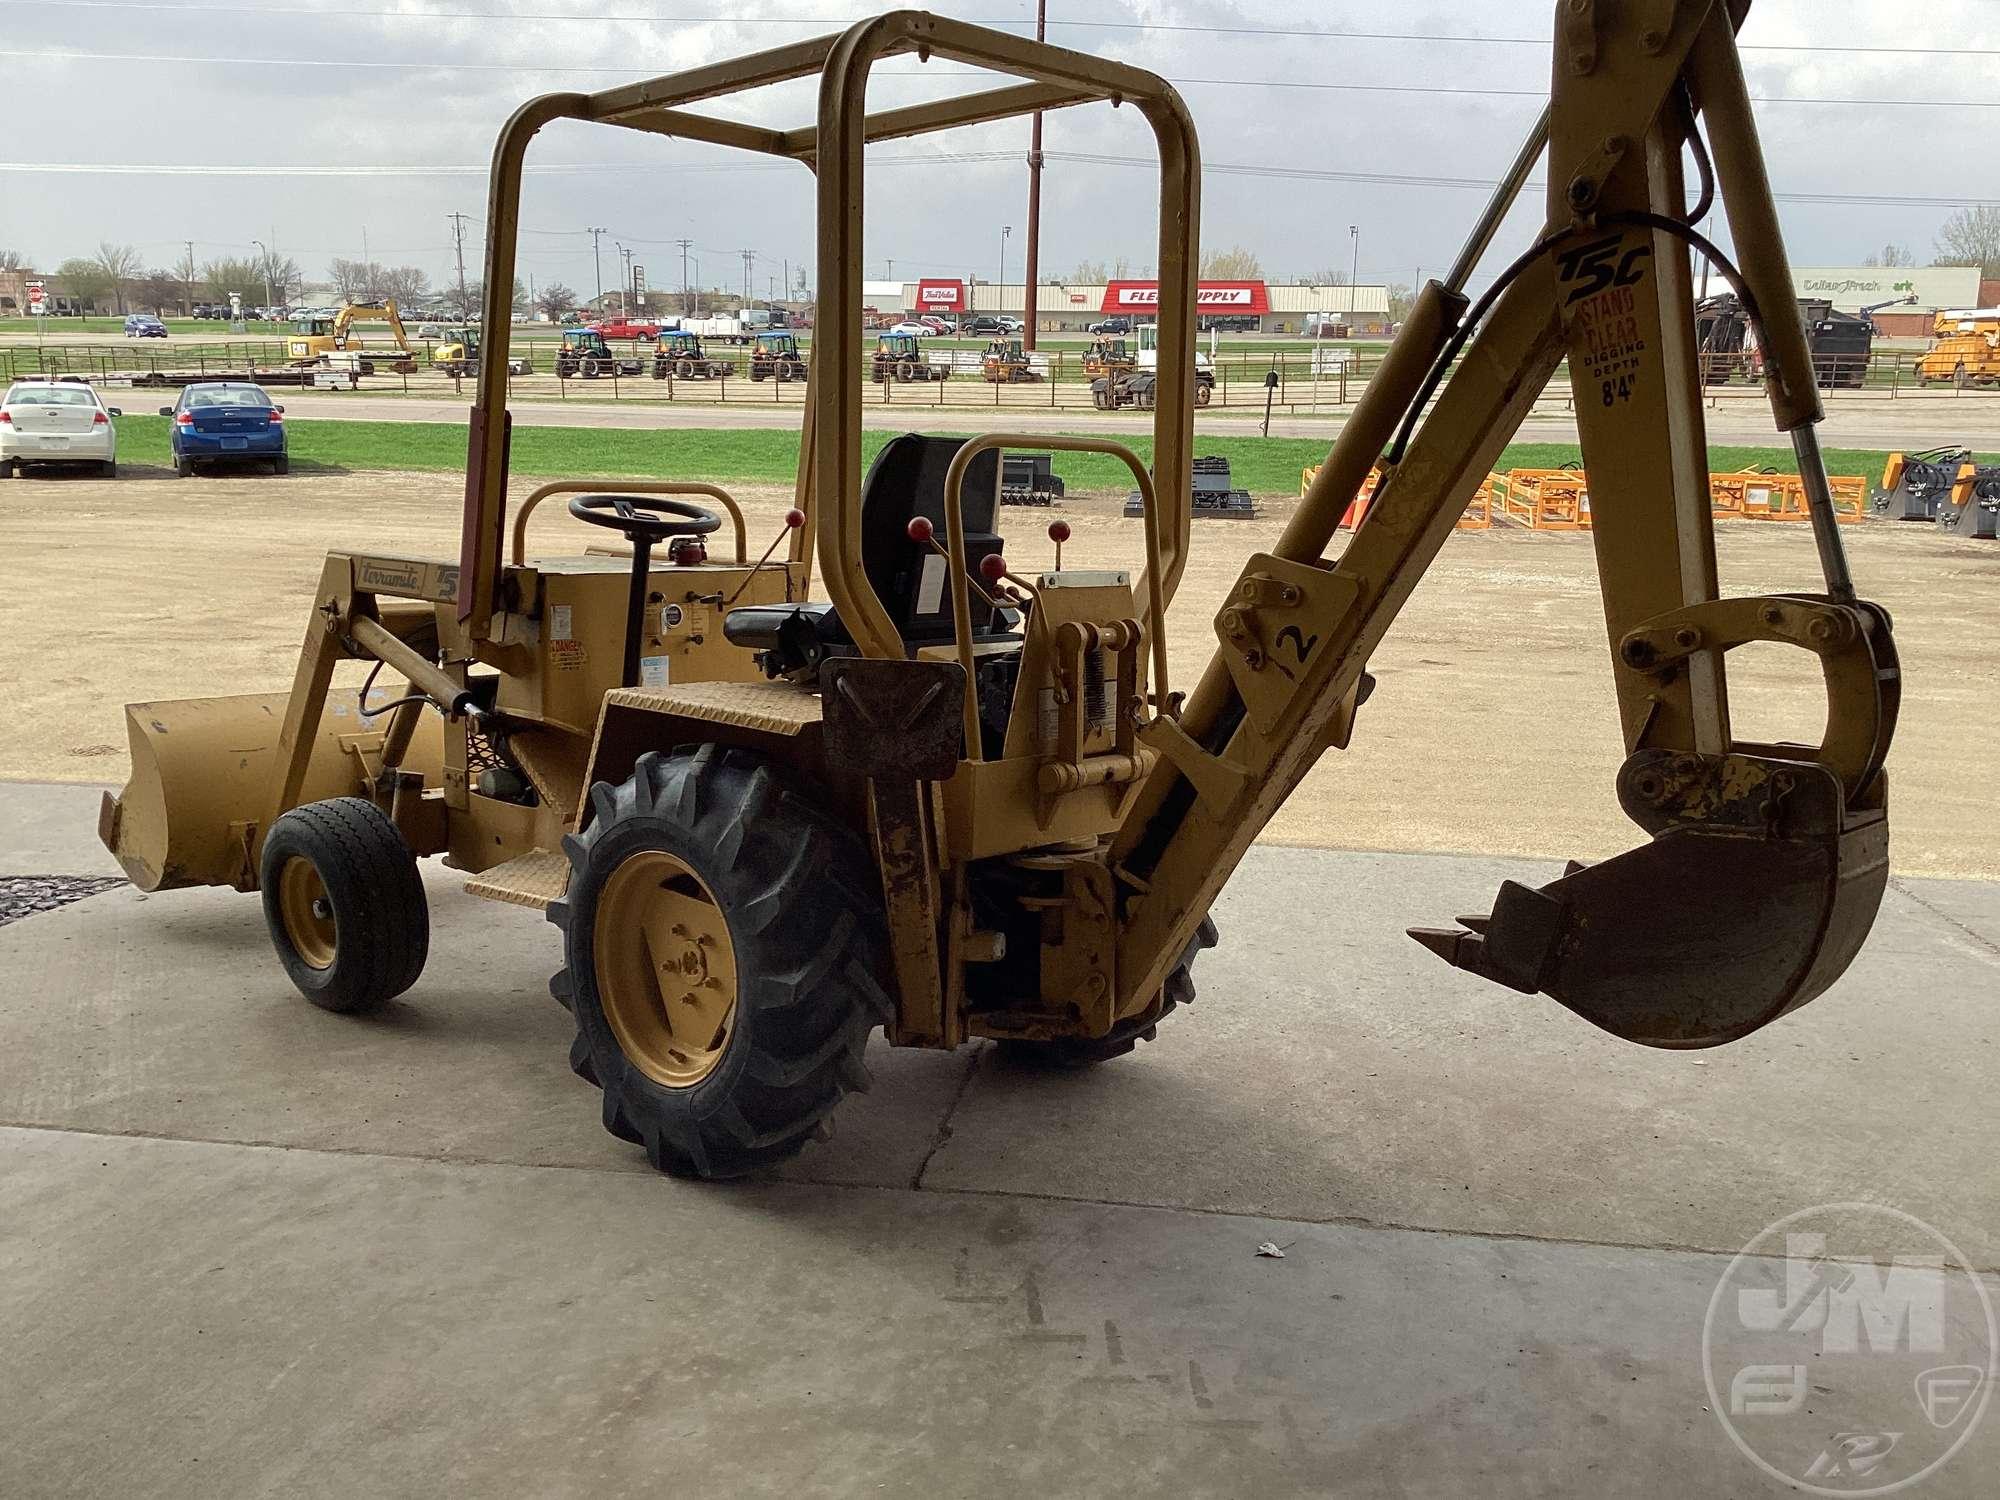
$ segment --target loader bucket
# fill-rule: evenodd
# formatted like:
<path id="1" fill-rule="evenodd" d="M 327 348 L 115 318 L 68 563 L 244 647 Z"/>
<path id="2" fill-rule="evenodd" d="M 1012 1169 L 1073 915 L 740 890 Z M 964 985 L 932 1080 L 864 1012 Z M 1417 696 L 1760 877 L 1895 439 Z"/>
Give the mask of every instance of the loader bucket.
<path id="1" fill-rule="evenodd" d="M 1845 971 L 1871 928 L 1888 876 L 1886 818 L 1879 809 L 1843 826 L 1841 789 L 1833 775 L 1810 763 L 1775 763 L 1729 755 L 1715 781 L 1743 783 L 1747 767 L 1779 766 L 1722 816 L 1658 828 L 1652 842 L 1595 865 L 1579 867 L 1540 889 L 1505 881 L 1490 917 L 1462 918 L 1464 930 L 1413 929 L 1411 935 L 1449 962 L 1526 993 L 1544 992 L 1583 1018 L 1625 1040 L 1662 1048 L 1703 1048 L 1736 1041 L 1818 996 Z"/>
<path id="2" fill-rule="evenodd" d="M 268 815 L 288 697 L 286 693 L 201 698 L 126 705 L 132 774 L 122 793 L 105 795 L 99 819 L 99 836 L 138 888 L 148 891 L 207 885 L 255 888 L 258 823 Z M 363 792 L 369 772 L 361 756 L 380 747 L 385 719 L 360 719 L 355 703 L 331 701 L 316 731 L 300 802 Z M 406 761 L 412 770 L 423 769 L 433 786 L 441 779 L 442 740 L 434 714 L 421 720 Z"/>

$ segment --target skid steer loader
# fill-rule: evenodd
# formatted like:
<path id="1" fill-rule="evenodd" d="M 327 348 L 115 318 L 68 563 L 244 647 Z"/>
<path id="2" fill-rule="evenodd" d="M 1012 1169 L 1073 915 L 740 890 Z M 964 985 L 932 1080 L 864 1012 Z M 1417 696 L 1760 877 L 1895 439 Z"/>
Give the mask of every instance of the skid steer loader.
<path id="1" fill-rule="evenodd" d="M 505 343 L 524 152 L 550 121 L 579 118 L 796 159 L 816 173 L 821 303 L 794 512 L 754 563 L 733 501 L 709 485 L 543 485 L 507 519 L 504 361 L 483 360 L 471 426 L 462 547 L 454 560 L 337 552 L 326 559 L 290 694 L 132 705 L 133 781 L 103 809 L 102 836 L 142 888 L 221 883 L 259 892 L 280 959 L 303 992 L 334 1009 L 381 1003 L 417 980 L 428 936 L 418 857 L 443 853 L 481 895 L 543 910 L 563 936 L 554 994 L 575 1016 L 572 1068 L 601 1092 L 602 1121 L 669 1173 L 725 1178 L 783 1159 L 825 1129 L 878 1025 L 893 1045 L 944 1048 L 982 1037 L 1060 1065 L 1092 1064 L 1132 1050 L 1188 999 L 1214 896 L 1306 771 L 1361 730 L 1371 656 L 1530 404 L 1566 359 L 1590 476 L 1612 678 L 1628 752 L 1615 791 L 1646 840 L 1540 887 L 1504 883 L 1489 915 L 1412 935 L 1458 969 L 1558 1003 L 1618 1037 L 1655 1048 L 1704 1048 L 1740 1039 L 1825 991 L 1862 945 L 1887 880 L 1886 772 L 1900 686 L 1890 621 L 1851 582 L 1813 429 L 1820 408 L 1734 40 L 1742 0 L 1565 0 L 1558 10 L 1552 99 L 1445 278 L 1428 284 L 1273 550 L 1250 556 L 1214 620 L 1216 652 L 1192 690 L 1169 682 L 1166 616 L 1189 551 L 1199 157 L 1193 122 L 1168 84 L 1144 70 L 915 11 L 626 88 L 538 97 L 508 121 L 493 157 L 484 326 Z M 1150 469 L 1115 441 L 1082 437 L 896 438 L 862 474 L 862 185 L 866 144 L 1094 102 L 1136 108 L 1158 142 L 1159 390 Z M 1824 578 L 1792 593 L 1723 598 L 1717 586 L 1689 249 L 1706 253 L 1759 328 L 1775 425 L 1793 437 Z M 1010 560 L 995 527 L 1000 455 L 1010 447 L 1105 454 L 1128 467 L 1145 504 L 1135 570 L 1044 568 Z M 1819 659 L 1830 701 L 1820 744 L 1751 743 L 1731 732 L 1727 653 L 1746 642 L 1782 642 Z M 1015 75 L 1006 87 L 866 115 L 865 84 L 879 59 L 913 52 Z M 805 76 L 819 79 L 816 124 L 784 130 L 696 113 L 695 104 Z M 558 494 L 578 519 L 619 532 L 631 556 L 528 557 L 527 516 Z M 1473 298 L 1465 289 L 1543 152 L 1550 186 L 1542 231 Z M 1374 502 L 1336 560 L 1325 549 L 1372 467 Z M 402 681 L 331 692 L 335 665 L 351 657 Z M 1694 229 L 1721 196 L 1741 266 Z"/>

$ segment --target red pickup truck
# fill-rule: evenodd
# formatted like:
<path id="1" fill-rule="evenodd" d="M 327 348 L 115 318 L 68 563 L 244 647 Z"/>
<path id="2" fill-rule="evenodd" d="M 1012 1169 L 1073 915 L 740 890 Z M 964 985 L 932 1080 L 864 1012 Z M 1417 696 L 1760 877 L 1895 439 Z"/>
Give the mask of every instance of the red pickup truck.
<path id="1" fill-rule="evenodd" d="M 656 340 L 660 330 L 658 323 L 629 321 L 621 319 L 611 319 L 593 325 L 605 340 L 635 339 Z"/>

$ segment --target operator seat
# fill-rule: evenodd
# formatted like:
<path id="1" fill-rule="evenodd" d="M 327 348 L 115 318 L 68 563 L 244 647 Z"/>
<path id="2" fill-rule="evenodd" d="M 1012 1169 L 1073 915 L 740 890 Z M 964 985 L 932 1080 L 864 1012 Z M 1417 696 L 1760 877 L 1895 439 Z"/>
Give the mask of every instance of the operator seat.
<path id="1" fill-rule="evenodd" d="M 943 556 L 908 537 L 907 524 L 918 515 L 930 520 L 941 543 L 946 536 L 945 485 L 947 472 L 965 438 L 898 434 L 881 449 L 863 480 L 860 505 L 861 563 L 870 584 L 912 655 L 918 646 L 952 642 L 954 636 L 948 570 Z M 742 606 L 724 616 L 724 636 L 733 643 L 761 652 L 766 673 L 812 684 L 825 657 L 855 654 L 853 638 L 830 601 Z M 1000 453 L 988 449 L 970 460 L 961 492 L 966 567 L 975 574 L 982 558 L 1002 549 L 995 527 L 999 499 Z M 1011 609 L 996 609 L 974 592 L 969 594 L 975 643 L 1012 639 L 1020 617 Z"/>

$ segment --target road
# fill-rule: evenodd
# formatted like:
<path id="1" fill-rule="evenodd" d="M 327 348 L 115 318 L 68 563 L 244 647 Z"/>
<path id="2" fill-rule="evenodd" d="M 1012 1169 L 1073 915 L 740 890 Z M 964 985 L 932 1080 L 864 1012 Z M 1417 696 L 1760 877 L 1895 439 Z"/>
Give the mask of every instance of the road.
<path id="1" fill-rule="evenodd" d="M 1882 450 L 1912 449 L 1952 443 L 1984 452 L 2000 449 L 2000 394 L 1936 392 L 1894 397 L 1873 393 L 1830 396 L 1820 432 L 1822 446 Z M 801 417 L 799 403 L 673 403 L 572 399 L 521 401 L 512 406 L 513 421 L 520 426 L 649 429 L 798 429 Z M 996 412 L 968 403 L 942 406 L 911 400 L 888 405 L 863 404 L 864 426 L 889 429 L 976 430 L 987 424 L 1025 432 L 1151 432 L 1149 414 L 1054 410 L 1010 405 Z M 372 395 L 365 391 L 340 394 L 284 393 L 288 414 L 320 420 L 465 422 L 469 399 Z M 1716 398 L 1707 411 L 1708 439 L 1717 446 L 1782 446 L 1786 440 L 1774 429 L 1767 407 L 1750 392 Z M 1521 427 L 1519 439 L 1526 442 L 1575 442 L 1577 425 L 1565 402 L 1552 399 L 1540 405 Z M 1261 414 L 1246 408 L 1199 412 L 1197 432 L 1247 437 L 1263 430 Z M 1339 416 L 1278 416 L 1270 421 L 1271 436 L 1331 438 L 1343 423 Z"/>

